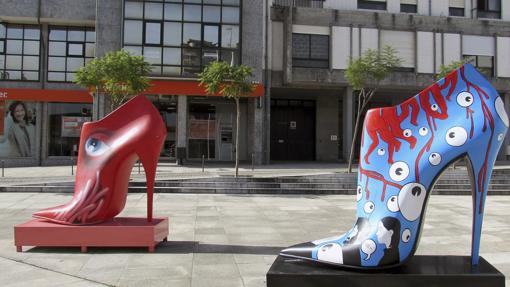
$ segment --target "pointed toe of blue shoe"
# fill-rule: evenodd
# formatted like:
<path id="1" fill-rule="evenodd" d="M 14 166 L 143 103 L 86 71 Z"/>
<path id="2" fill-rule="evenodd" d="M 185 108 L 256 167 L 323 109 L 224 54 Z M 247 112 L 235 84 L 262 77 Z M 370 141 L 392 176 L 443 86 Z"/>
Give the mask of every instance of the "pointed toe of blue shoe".
<path id="1" fill-rule="evenodd" d="M 285 249 L 280 252 L 280 255 L 287 257 L 297 258 L 302 259 L 310 260 L 314 260 L 312 256 L 312 252 L 316 245 L 310 242 L 305 242 L 307 243 L 303 243 L 295 245 L 294 245 Z"/>

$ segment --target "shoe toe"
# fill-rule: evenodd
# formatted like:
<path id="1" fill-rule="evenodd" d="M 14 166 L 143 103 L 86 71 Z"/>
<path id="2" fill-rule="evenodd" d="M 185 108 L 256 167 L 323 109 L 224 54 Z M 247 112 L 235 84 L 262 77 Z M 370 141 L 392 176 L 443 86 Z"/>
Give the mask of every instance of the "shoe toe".
<path id="1" fill-rule="evenodd" d="M 284 256 L 289 257 L 304 259 L 313 259 L 312 256 L 312 252 L 316 245 L 310 242 L 305 242 L 307 243 L 303 243 L 295 245 L 285 249 L 280 252 L 280 255 Z"/>

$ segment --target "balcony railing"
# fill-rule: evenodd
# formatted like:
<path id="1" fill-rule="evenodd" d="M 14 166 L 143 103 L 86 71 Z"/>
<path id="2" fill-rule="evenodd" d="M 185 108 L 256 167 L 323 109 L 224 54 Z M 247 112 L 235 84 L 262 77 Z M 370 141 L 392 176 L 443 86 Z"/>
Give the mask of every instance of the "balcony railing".
<path id="1" fill-rule="evenodd" d="M 325 0 L 273 0 L 273 7 L 297 7 L 316 8 L 323 8 L 323 5 Z"/>

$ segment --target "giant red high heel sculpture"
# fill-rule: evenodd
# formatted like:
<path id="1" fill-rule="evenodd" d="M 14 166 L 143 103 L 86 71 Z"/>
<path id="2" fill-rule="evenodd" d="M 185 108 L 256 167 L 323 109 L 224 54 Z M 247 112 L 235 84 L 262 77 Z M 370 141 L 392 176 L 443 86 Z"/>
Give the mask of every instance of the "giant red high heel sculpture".
<path id="1" fill-rule="evenodd" d="M 158 111 L 147 98 L 138 95 L 99 121 L 85 123 L 82 128 L 79 148 L 74 197 L 66 204 L 42 210 L 32 214 L 37 219 L 15 226 L 15 244 L 20 252 L 22 246 L 81 246 L 83 251 L 90 246 L 147 246 L 152 251 L 156 243 L 166 239 L 168 232 L 168 218 L 153 218 L 153 189 L 157 164 L 166 135 L 166 128 Z M 115 218 L 123 209 L 126 202 L 129 178 L 133 166 L 139 158 L 144 167 L 147 183 L 147 218 Z"/>

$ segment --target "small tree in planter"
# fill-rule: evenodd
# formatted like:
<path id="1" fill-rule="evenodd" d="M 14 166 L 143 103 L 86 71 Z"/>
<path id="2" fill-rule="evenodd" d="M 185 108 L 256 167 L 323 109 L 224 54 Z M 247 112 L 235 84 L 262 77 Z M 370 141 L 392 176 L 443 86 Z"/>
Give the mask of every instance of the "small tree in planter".
<path id="1" fill-rule="evenodd" d="M 352 173 L 352 164 L 356 139 L 359 132 L 359 126 L 362 113 L 364 112 L 375 93 L 380 82 L 390 75 L 391 71 L 400 65 L 402 61 L 396 54 L 396 52 L 391 46 L 386 46 L 380 51 L 370 49 L 366 50 L 358 59 L 351 59 L 345 73 L 348 82 L 358 94 L 358 104 L 355 124 L 349 158 L 348 167 L 348 172 Z"/>
<path id="2" fill-rule="evenodd" d="M 204 68 L 203 72 L 199 74 L 200 85 L 205 87 L 206 92 L 209 94 L 218 94 L 235 101 L 236 105 L 236 122 L 235 145 L 235 177 L 238 178 L 239 154 L 239 137 L 240 115 L 240 106 L 239 101 L 241 96 L 250 94 L 254 91 L 255 86 L 249 79 L 252 75 L 251 68 L 245 65 L 234 66 L 222 61 L 213 61 Z"/>
<path id="3" fill-rule="evenodd" d="M 144 61 L 143 56 L 135 56 L 123 50 L 110 52 L 100 58 L 96 58 L 89 62 L 77 72 L 75 79 L 75 83 L 93 91 L 94 95 L 94 102 L 98 104 L 99 95 L 102 93 L 110 97 L 110 111 L 121 105 L 129 96 L 138 94 L 146 90 L 149 86 L 149 79 L 146 77 L 151 69 L 150 64 Z M 99 112 L 95 110 L 93 114 L 94 119 L 99 119 Z"/>

